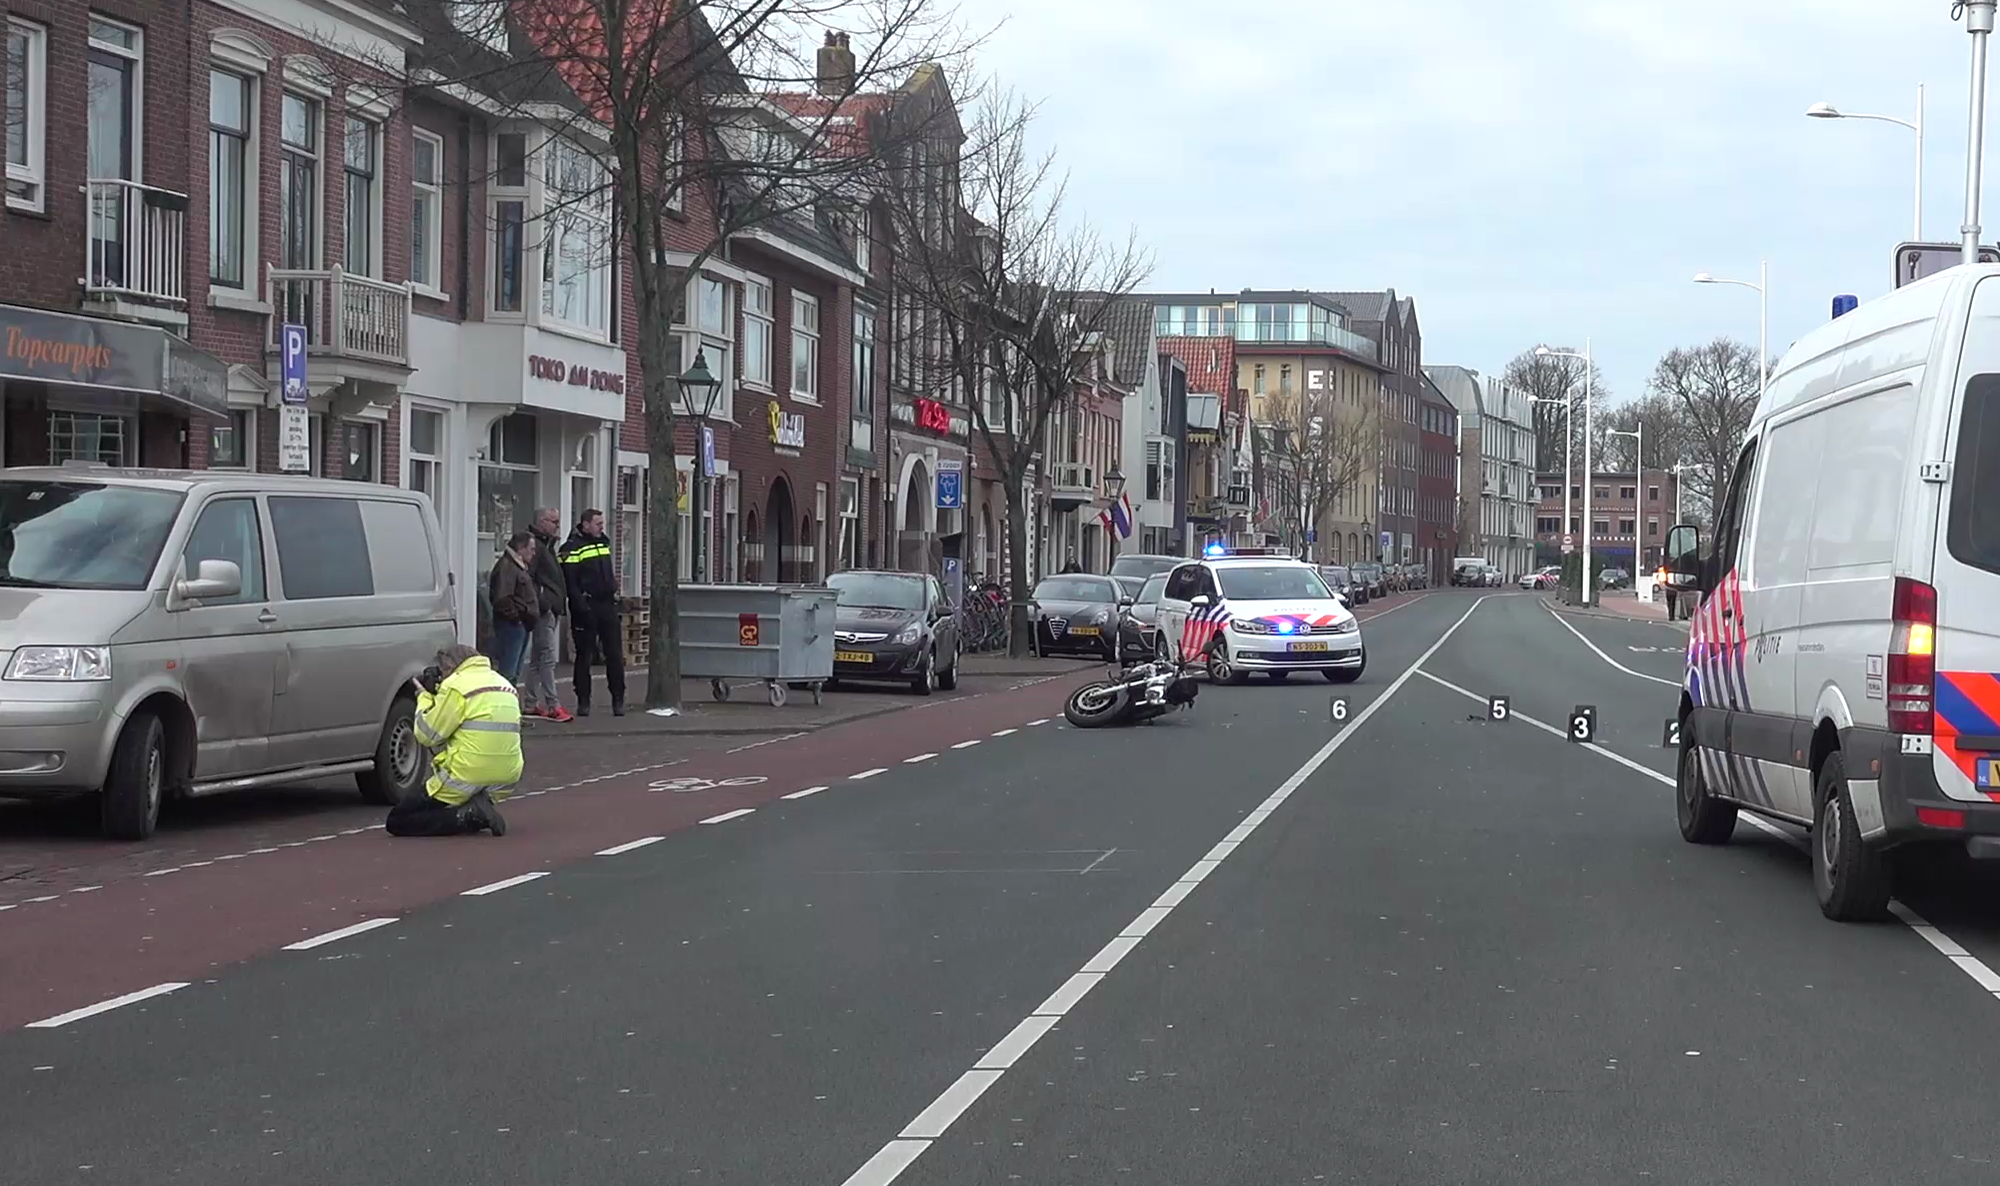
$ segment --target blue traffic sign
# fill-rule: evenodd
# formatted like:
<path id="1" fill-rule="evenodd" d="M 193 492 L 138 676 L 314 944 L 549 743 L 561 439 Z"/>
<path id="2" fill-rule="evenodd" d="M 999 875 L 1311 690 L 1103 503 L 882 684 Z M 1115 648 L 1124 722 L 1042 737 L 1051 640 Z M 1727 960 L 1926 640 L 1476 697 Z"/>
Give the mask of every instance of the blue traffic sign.
<path id="1" fill-rule="evenodd" d="M 716 476 L 716 440 L 713 427 L 703 424 L 700 429 L 700 445 L 702 472 L 704 477 L 709 478 Z"/>
<path id="2" fill-rule="evenodd" d="M 307 359 L 307 338 L 305 326 L 288 323 L 281 325 L 281 401 L 286 404 L 303 405 L 307 403 L 306 365 Z"/>
<path id="3" fill-rule="evenodd" d="M 959 509 L 962 505 L 962 470 L 941 470 L 937 473 L 936 490 L 936 504 L 938 509 Z"/>

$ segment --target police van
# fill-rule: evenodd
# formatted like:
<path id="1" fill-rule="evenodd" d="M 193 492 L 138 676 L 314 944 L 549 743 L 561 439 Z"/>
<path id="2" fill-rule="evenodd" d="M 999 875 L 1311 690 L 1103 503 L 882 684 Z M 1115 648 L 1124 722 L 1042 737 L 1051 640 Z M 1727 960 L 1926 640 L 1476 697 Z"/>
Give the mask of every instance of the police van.
<path id="1" fill-rule="evenodd" d="M 1701 594 L 1693 616 L 1679 712 L 1678 817 L 1683 837 L 1696 844 L 1724 844 L 1740 810 L 1808 827 L 1813 882 L 1823 914 L 1838 921 L 1880 917 L 1893 891 L 1892 869 L 1941 845 L 1961 846 L 1976 858 L 2000 858 L 2000 265 L 1953 268 L 1856 309 L 1801 338 L 1772 373 L 1717 508 L 1711 548 L 1689 525 L 1675 525 L 1668 539 L 1669 568 Z"/>
<path id="2" fill-rule="evenodd" d="M 1204 667 L 1212 683 L 1242 684 L 1251 672 L 1262 672 L 1276 682 L 1296 671 L 1316 671 L 1333 683 L 1357 681 L 1366 667 L 1366 652 L 1357 620 L 1342 599 L 1326 585 L 1317 568 L 1280 549 L 1250 548 L 1228 549 L 1218 544 L 1206 548 L 1202 559 L 1174 568 L 1163 588 L 1156 616 L 1162 649 Z"/>

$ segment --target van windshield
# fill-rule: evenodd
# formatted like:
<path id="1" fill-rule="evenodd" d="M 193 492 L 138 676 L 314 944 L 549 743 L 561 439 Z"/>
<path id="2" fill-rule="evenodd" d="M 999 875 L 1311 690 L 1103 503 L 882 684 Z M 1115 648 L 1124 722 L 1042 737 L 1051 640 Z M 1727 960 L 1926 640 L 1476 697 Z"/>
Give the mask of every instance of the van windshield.
<path id="1" fill-rule="evenodd" d="M 2000 374 L 1972 377 L 1967 386 L 1952 473 L 1952 492 L 1946 533 L 1947 549 L 1959 562 L 2000 574 Z"/>
<path id="2" fill-rule="evenodd" d="M 0 586 L 120 590 L 140 590 L 146 588 L 184 497 L 178 492 L 80 482 L 0 481 Z"/>

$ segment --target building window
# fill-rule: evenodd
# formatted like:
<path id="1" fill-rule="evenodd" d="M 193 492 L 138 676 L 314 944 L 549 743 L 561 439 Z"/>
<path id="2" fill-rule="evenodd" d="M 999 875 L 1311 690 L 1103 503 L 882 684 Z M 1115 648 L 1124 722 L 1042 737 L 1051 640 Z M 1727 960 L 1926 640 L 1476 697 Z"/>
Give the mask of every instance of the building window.
<path id="1" fill-rule="evenodd" d="M 373 277 L 377 269 L 375 252 L 377 216 L 376 178 L 378 129 L 374 124 L 351 115 L 346 119 L 343 143 L 345 217 L 344 266 L 347 272 Z"/>
<path id="2" fill-rule="evenodd" d="M 858 566 L 858 552 L 860 485 L 858 478 L 843 477 L 840 482 L 838 565 L 843 569 L 851 569 Z"/>
<path id="3" fill-rule="evenodd" d="M 1290 396 L 1292 387 L 1292 367 L 1288 365 L 1280 365 L 1279 393 L 1284 396 Z"/>
<path id="4" fill-rule="evenodd" d="M 6 197 L 8 206 L 37 211 L 44 209 L 44 141 L 46 125 L 46 30 L 39 26 L 11 19 L 6 24 L 7 35 L 5 65 L 6 103 L 5 109 Z"/>
<path id="5" fill-rule="evenodd" d="M 443 412 L 412 405 L 409 411 L 408 429 L 403 445 L 407 468 L 406 488 L 427 494 L 441 520 L 445 513 L 442 491 L 443 466 L 442 461 L 445 428 Z"/>
<path id="6" fill-rule="evenodd" d="M 1636 487 L 1632 486 L 1621 486 L 1619 489 L 1619 496 L 1621 500 L 1633 500 L 1636 496 Z"/>
<path id="7" fill-rule="evenodd" d="M 343 443 L 342 478 L 359 482 L 378 482 L 380 475 L 380 439 L 379 426 L 372 422 L 358 421 L 346 421 L 341 424 Z"/>
<path id="8" fill-rule="evenodd" d="M 595 481 L 598 471 L 597 457 L 599 437 L 593 432 L 577 439 L 574 450 L 568 461 L 566 472 L 572 518 L 580 518 L 584 510 L 599 507 L 595 490 Z"/>
<path id="9" fill-rule="evenodd" d="M 129 240 L 139 232 L 138 226 L 128 225 L 135 210 L 131 190 L 118 183 L 139 181 L 144 107 L 141 91 L 141 32 L 92 15 L 88 24 L 87 81 L 85 96 L 86 175 L 88 200 L 88 277 L 92 284 L 120 289 L 141 279 L 126 272 L 141 256 Z"/>
<path id="10" fill-rule="evenodd" d="M 870 307 L 857 304 L 854 312 L 850 392 L 851 396 L 851 448 L 872 452 L 872 433 L 875 404 L 876 312 Z"/>
<path id="11" fill-rule="evenodd" d="M 1592 530 L 1594 536 L 1609 536 L 1609 520 L 1593 519 Z"/>
<path id="12" fill-rule="evenodd" d="M 1656 537 L 1660 534 L 1659 527 L 1660 527 L 1659 520 L 1655 518 L 1649 518 L 1647 522 L 1647 534 L 1649 538 Z"/>
<path id="13" fill-rule="evenodd" d="M 521 133 L 501 133 L 494 138 L 493 198 L 490 218 L 492 238 L 493 276 L 490 299 L 493 311 L 499 313 L 524 313 L 527 221 L 526 184 L 526 136 Z"/>
<path id="14" fill-rule="evenodd" d="M 644 560 L 646 553 L 644 506 L 646 497 L 645 468 L 637 466 L 619 466 L 617 478 L 618 512 L 617 570 L 621 579 L 621 590 L 626 597 L 645 597 L 648 593 Z"/>
<path id="15" fill-rule="evenodd" d="M 1630 536 L 1636 534 L 1636 524 L 1635 520 L 1629 519 L 1619 519 L 1619 534 L 1622 536 Z"/>
<path id="16" fill-rule="evenodd" d="M 546 211 L 546 226 L 543 250 L 543 313 L 567 325 L 601 336 L 609 336 L 613 265 L 610 185 L 607 170 L 596 156 L 566 139 L 550 138 L 543 151 Z"/>
<path id="17" fill-rule="evenodd" d="M 229 412 L 226 420 L 212 426 L 210 432 L 209 469 L 251 469 L 250 459 L 255 446 L 255 412 L 247 409 L 237 409 Z"/>
<path id="18" fill-rule="evenodd" d="M 288 92 L 283 95 L 281 119 L 280 209 L 281 219 L 280 267 L 306 271 L 315 268 L 319 199 L 319 104 L 313 100 Z"/>
<path id="19" fill-rule="evenodd" d="M 415 285 L 435 291 L 441 289 L 442 277 L 441 267 L 442 213 L 441 175 L 444 151 L 442 138 L 420 130 L 413 133 L 412 154 L 412 197 L 409 278 Z"/>
<path id="20" fill-rule="evenodd" d="M 1259 395 L 1264 394 L 1265 368 L 1263 364 L 1255 364 L 1253 371 L 1253 393 Z"/>
<path id="21" fill-rule="evenodd" d="M 1647 502 L 1656 502 L 1660 501 L 1660 488 L 1656 485 L 1649 485 L 1647 488 Z"/>
<path id="22" fill-rule="evenodd" d="M 480 466 L 478 480 L 478 534 L 481 557 L 493 555 L 515 531 L 527 529 L 533 517 L 540 485 L 539 450 L 539 423 L 533 414 L 516 412 L 495 422 L 490 432 L 486 458 Z"/>
<path id="23" fill-rule="evenodd" d="M 771 349 L 773 326 L 773 289 L 768 280 L 753 276 L 745 278 L 743 304 L 743 377 L 746 383 L 769 389 L 772 381 Z"/>
<path id="24" fill-rule="evenodd" d="M 872 270 L 872 225 L 871 212 L 864 208 L 859 214 L 855 230 L 854 257 L 860 272 L 867 273 Z"/>
<path id="25" fill-rule="evenodd" d="M 225 71 L 211 69 L 209 113 L 210 185 L 210 281 L 239 289 L 245 287 L 246 235 L 252 136 L 251 131 L 253 91 L 250 79 Z"/>
<path id="26" fill-rule="evenodd" d="M 1593 487 L 1593 498 L 1600 501 L 1609 499 L 1609 487 Z"/>
<path id="27" fill-rule="evenodd" d="M 91 413 L 57 411 L 49 414 L 48 451 L 50 464 L 57 465 L 70 461 L 97 462 L 112 466 L 124 466 L 136 463 L 136 443 L 132 420 L 126 417 Z"/>
<path id="28" fill-rule="evenodd" d="M 791 393 L 795 399 L 817 400 L 819 372 L 819 300 L 795 289 L 792 294 L 792 368 Z"/>
<path id="29" fill-rule="evenodd" d="M 722 280 L 706 275 L 697 278 L 695 296 L 699 329 L 702 333 L 727 339 L 733 337 L 727 286 Z"/>

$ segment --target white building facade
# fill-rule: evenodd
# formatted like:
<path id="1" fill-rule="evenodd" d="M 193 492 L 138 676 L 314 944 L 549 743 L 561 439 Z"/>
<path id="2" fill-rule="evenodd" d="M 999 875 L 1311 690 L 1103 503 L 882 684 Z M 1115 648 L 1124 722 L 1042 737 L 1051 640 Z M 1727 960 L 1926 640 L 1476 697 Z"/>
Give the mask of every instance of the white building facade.
<path id="1" fill-rule="evenodd" d="M 1477 497 L 1477 540 L 1461 540 L 1460 555 L 1479 555 L 1511 579 L 1532 570 L 1535 562 L 1534 517 L 1537 493 L 1534 479 L 1536 464 L 1532 404 L 1526 392 L 1515 389 L 1501 378 L 1485 376 L 1470 368 L 1445 365 L 1425 368 L 1426 373 L 1458 410 L 1462 423 L 1479 425 L 1477 466 L 1470 457 L 1461 459 L 1461 502 Z M 1476 475 L 1476 490 L 1470 487 Z"/>

